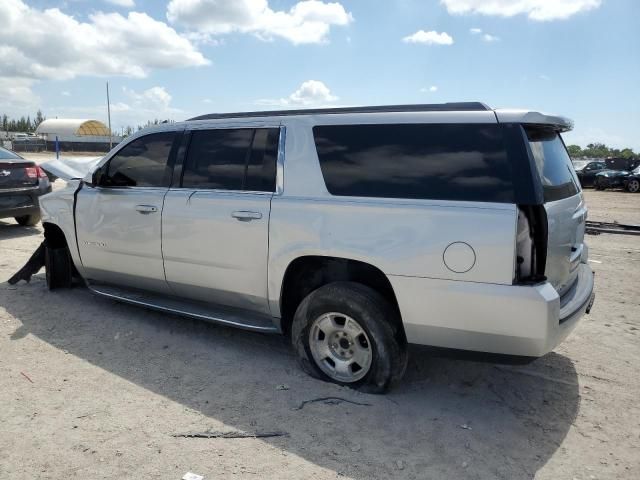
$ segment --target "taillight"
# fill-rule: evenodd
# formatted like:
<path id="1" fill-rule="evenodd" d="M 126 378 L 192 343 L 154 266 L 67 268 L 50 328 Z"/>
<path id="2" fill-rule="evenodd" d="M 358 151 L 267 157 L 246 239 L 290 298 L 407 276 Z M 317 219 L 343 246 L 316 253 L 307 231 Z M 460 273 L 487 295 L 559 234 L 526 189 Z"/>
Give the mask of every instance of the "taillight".
<path id="1" fill-rule="evenodd" d="M 34 179 L 38 178 L 38 168 L 40 167 L 25 167 L 25 174 L 27 178 Z"/>
<path id="2" fill-rule="evenodd" d="M 538 283 L 546 280 L 545 273 L 547 250 L 547 222 L 546 211 L 543 205 L 519 205 L 518 212 L 516 242 L 516 257 L 514 277 L 515 283 L 522 284 Z"/>
<path id="3" fill-rule="evenodd" d="M 39 166 L 36 167 L 37 171 L 37 174 L 39 178 L 48 178 L 46 172 Z"/>

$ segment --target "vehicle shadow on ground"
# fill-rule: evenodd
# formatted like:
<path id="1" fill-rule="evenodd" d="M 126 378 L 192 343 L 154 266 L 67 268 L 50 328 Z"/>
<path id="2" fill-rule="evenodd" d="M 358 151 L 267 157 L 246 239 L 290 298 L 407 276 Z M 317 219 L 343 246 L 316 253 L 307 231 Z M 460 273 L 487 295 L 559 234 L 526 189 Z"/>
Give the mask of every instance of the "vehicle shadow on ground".
<path id="1" fill-rule="evenodd" d="M 285 431 L 289 436 L 263 439 L 271 444 L 325 468 L 357 478 L 532 478 L 558 449 L 577 415 L 580 400 L 576 371 L 570 359 L 553 353 L 526 366 L 509 366 L 437 357 L 415 349 L 404 381 L 387 396 L 368 395 L 312 379 L 300 371 L 285 338 L 251 333 L 150 311 L 95 297 L 83 288 L 50 292 L 45 289 L 42 272 L 28 285 L 20 283 L 16 290 L 0 289 L 0 300 L 5 309 L 23 324 L 10 337 L 17 341 L 29 334 L 124 379 L 232 427 L 246 432 Z M 65 312 L 59 315 L 35 313 L 28 307 L 33 301 L 48 304 L 50 312 Z M 332 400 L 301 404 L 321 397 L 337 397 L 364 405 Z M 185 430 L 177 424 L 175 434 Z M 211 426 L 203 422 L 202 431 Z"/>
<path id="2" fill-rule="evenodd" d="M 41 234 L 41 230 L 38 227 L 22 226 L 9 219 L 0 220 L 0 241 L 10 239 L 20 238 L 23 237 Z"/>

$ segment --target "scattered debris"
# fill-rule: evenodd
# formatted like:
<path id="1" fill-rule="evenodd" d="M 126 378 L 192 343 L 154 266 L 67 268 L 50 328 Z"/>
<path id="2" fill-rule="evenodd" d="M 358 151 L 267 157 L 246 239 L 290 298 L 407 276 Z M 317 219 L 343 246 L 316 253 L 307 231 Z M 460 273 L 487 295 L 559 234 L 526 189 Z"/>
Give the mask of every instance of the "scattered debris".
<path id="1" fill-rule="evenodd" d="M 32 379 L 26 374 L 24 372 L 20 372 L 22 376 L 26 378 L 30 383 L 34 383 Z"/>
<path id="2" fill-rule="evenodd" d="M 467 468 L 468 466 L 468 462 L 464 461 L 463 463 L 462 461 L 462 468 Z"/>
<path id="3" fill-rule="evenodd" d="M 343 402 L 348 403 L 355 405 L 362 406 L 372 406 L 371 404 L 365 403 L 357 402 L 339 397 L 323 397 L 304 401 L 297 407 L 292 408 L 292 410 L 299 410 L 303 409 L 305 405 L 312 403 L 322 402 L 329 405 L 336 405 Z"/>
<path id="4" fill-rule="evenodd" d="M 402 460 L 398 460 L 394 463 L 396 463 L 396 467 L 400 470 L 404 470 L 405 466 L 404 462 Z"/>
<path id="5" fill-rule="evenodd" d="M 361 445 L 359 444 L 355 444 L 351 447 L 351 451 L 354 452 L 359 452 L 361 449 Z"/>
<path id="6" fill-rule="evenodd" d="M 182 480 L 203 480 L 204 478 L 204 476 L 190 472 L 188 472 L 183 475 Z"/>
<path id="7" fill-rule="evenodd" d="M 237 438 L 266 438 L 284 436 L 288 436 L 288 433 L 280 431 L 250 432 L 238 431 L 225 431 L 227 432 L 209 430 L 204 432 L 197 432 L 171 435 L 174 437 L 191 438 L 222 438 L 226 439 Z"/>
<path id="8" fill-rule="evenodd" d="M 290 388 L 289 386 L 285 384 L 281 384 L 276 386 L 276 390 L 280 390 L 282 391 L 289 390 Z"/>
<path id="9" fill-rule="evenodd" d="M 467 430 L 472 430 L 472 429 L 469 425 L 465 424 L 459 425 L 460 428 Z"/>
<path id="10" fill-rule="evenodd" d="M 24 266 L 7 281 L 11 285 L 17 284 L 20 280 L 24 280 L 28 283 L 30 282 L 32 275 L 36 274 L 45 264 L 45 243 L 44 240 L 35 251 Z"/>
<path id="11" fill-rule="evenodd" d="M 585 226 L 585 234 L 599 235 L 601 233 L 617 234 L 636 235 L 640 235 L 640 225 L 630 225 L 620 224 L 616 222 L 612 223 L 608 222 L 586 221 Z"/>

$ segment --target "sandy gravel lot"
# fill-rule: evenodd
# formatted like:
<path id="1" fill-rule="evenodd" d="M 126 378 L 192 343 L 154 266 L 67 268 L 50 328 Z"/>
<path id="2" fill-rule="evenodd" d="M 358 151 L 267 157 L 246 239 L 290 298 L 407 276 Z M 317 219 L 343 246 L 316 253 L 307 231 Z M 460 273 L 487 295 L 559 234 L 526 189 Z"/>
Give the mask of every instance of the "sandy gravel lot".
<path id="1" fill-rule="evenodd" d="M 592 315 L 586 316 L 571 337 L 554 352 L 525 366 L 503 365 L 444 356 L 415 348 L 405 381 L 387 396 L 370 396 L 314 380 L 301 373 L 284 338 L 254 334 L 153 312 L 96 297 L 81 288 L 50 293 L 45 287 L 43 271 L 28 284 L 9 286 L 5 280 L 24 263 L 41 240 L 41 228 L 20 228 L 12 221 L 0 221 L 0 479 L 73 478 L 179 479 L 189 471 L 212 478 L 269 479 L 333 478 L 484 479 L 640 479 L 640 287 L 640 237 L 605 235 L 588 237 L 597 281 L 597 299 Z M 640 224 L 640 194 L 586 192 L 592 218 Z M 180 438 L 173 435 L 210 430 L 285 433 L 271 438 Z M 337 400 L 319 401 L 300 408 L 301 402 L 324 397 L 338 397 L 354 403 Z"/>

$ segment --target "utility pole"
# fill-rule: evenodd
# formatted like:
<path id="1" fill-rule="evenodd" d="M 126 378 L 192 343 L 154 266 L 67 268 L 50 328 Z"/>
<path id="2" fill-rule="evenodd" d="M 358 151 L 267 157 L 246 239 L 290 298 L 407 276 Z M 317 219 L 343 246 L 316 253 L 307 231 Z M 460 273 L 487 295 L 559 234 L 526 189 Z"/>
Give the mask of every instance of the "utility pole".
<path id="1" fill-rule="evenodd" d="M 107 105 L 108 119 L 109 139 L 109 150 L 113 149 L 112 148 L 112 138 L 111 123 L 110 110 L 109 89 L 109 84 L 110 83 L 106 82 Z"/>

